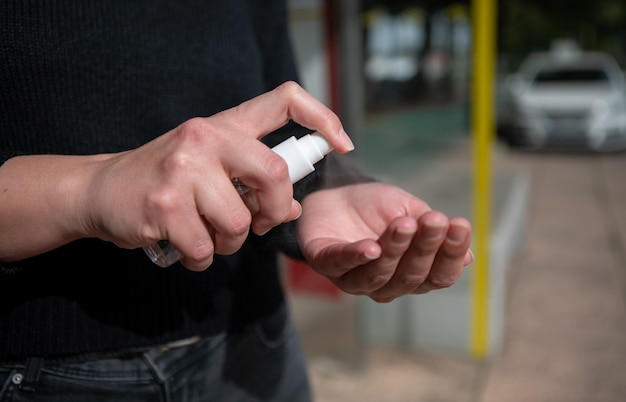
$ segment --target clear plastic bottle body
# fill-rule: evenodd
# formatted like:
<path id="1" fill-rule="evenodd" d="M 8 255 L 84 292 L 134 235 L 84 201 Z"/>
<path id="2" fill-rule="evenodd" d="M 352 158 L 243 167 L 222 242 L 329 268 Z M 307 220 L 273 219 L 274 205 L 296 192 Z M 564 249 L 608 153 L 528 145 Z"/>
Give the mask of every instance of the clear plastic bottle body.
<path id="1" fill-rule="evenodd" d="M 319 133 L 312 133 L 298 139 L 291 137 L 271 149 L 281 156 L 287 162 L 292 183 L 296 182 L 308 174 L 314 171 L 314 164 L 320 160 L 333 149 L 330 145 Z M 153 263 L 163 268 L 168 267 L 178 261 L 181 257 L 180 252 L 170 243 L 166 240 L 162 240 L 143 247 L 143 250 Z M 233 179 L 233 183 L 240 195 L 244 194 L 250 189 L 237 179 Z"/>
<path id="2" fill-rule="evenodd" d="M 162 240 L 143 247 L 143 250 L 153 263 L 161 267 L 167 267 L 171 265 L 181 259 L 181 255 L 175 247 L 170 243 L 166 240 Z"/>

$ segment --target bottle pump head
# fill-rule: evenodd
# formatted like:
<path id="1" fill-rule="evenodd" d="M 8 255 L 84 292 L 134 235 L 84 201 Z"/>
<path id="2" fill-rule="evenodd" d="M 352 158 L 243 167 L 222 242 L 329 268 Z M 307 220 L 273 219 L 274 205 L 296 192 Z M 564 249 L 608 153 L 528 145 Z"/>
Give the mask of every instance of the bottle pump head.
<path id="1" fill-rule="evenodd" d="M 323 159 L 326 154 L 330 153 L 333 149 L 326 139 L 316 132 L 304 136 L 299 139 L 292 137 L 275 146 L 272 150 L 282 157 L 287 163 L 291 180 L 293 184 L 315 170 L 314 164 Z"/>

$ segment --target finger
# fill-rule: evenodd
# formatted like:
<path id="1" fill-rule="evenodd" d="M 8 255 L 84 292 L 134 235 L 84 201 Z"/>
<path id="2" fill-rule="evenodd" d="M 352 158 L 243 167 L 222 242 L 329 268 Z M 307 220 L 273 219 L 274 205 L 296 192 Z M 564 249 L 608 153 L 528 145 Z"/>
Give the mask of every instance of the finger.
<path id="1" fill-rule="evenodd" d="M 454 284 L 461 275 L 466 264 L 469 247 L 471 240 L 471 225 L 465 218 L 453 218 L 450 222 L 450 226 L 445 239 L 437 254 L 431 270 L 427 278 L 421 286 L 417 289 L 415 293 L 425 293 L 429 291 L 448 287 Z"/>
<path id="2" fill-rule="evenodd" d="M 227 139 L 232 148 L 245 157 L 234 157 L 225 153 L 222 163 L 227 175 L 241 194 L 244 201 L 253 215 L 252 228 L 255 233 L 260 235 L 265 233 L 279 224 L 292 219 L 291 214 L 293 195 L 293 186 L 289 174 L 289 168 L 285 160 L 261 142 L 239 134 L 235 139 Z M 215 172 L 207 172 L 207 175 L 215 176 Z"/>
<path id="3" fill-rule="evenodd" d="M 294 82 L 286 82 L 275 89 L 258 96 L 222 113 L 234 121 L 246 122 L 242 129 L 258 139 L 271 132 L 285 125 L 288 121 L 292 120 L 308 128 L 319 131 L 330 143 L 334 149 L 341 153 L 349 152 L 354 149 L 354 145 L 343 129 L 341 122 L 336 114 Z"/>
<path id="4" fill-rule="evenodd" d="M 296 200 L 294 199 L 293 198 L 291 207 L 291 211 L 286 221 L 284 222 L 286 222 L 298 219 L 302 214 L 302 208 L 301 204 Z"/>
<path id="5" fill-rule="evenodd" d="M 262 234 L 281 223 L 293 219 L 293 186 L 289 177 L 289 172 L 285 161 L 260 141 L 243 138 L 240 136 L 234 139 L 228 137 L 227 141 L 239 140 L 230 148 L 236 149 L 246 156 L 245 158 L 233 158 L 228 155 L 222 162 L 227 174 L 221 175 L 214 171 L 206 171 L 206 175 L 212 178 L 213 184 L 210 188 L 201 184 L 196 191 L 200 194 L 199 209 L 216 230 L 216 254 L 231 254 L 239 249 L 251 226 L 255 233 Z M 237 201 L 233 195 L 233 188 L 241 198 Z M 242 203 L 248 209 L 247 213 L 242 207 Z M 233 164 L 232 160 L 238 160 L 237 164 Z M 216 214 L 214 209 L 223 213 Z"/>
<path id="6" fill-rule="evenodd" d="M 181 263 L 190 270 L 197 271 L 201 271 L 207 269 L 213 262 L 215 247 L 211 234 L 205 223 L 199 219 L 195 219 L 189 221 L 186 225 L 174 224 L 167 226 L 171 228 L 169 234 L 163 238 L 169 238 L 168 242 L 181 254 Z"/>
<path id="7" fill-rule="evenodd" d="M 177 247 L 177 249 L 181 255 L 180 263 L 188 269 L 197 272 L 205 270 L 213 264 L 215 252 L 214 254 L 215 249 L 213 241 L 214 235 L 212 228 L 208 227 L 207 231 L 210 235 L 207 237 L 208 241 L 203 239 L 195 245 L 194 252 L 192 253 L 183 254 Z M 197 258 L 200 255 L 206 256 L 201 258 Z"/>
<path id="8" fill-rule="evenodd" d="M 394 275 L 399 262 L 410 245 L 417 230 L 417 223 L 415 219 L 408 217 L 401 217 L 392 222 L 378 240 L 381 248 L 381 252 L 380 257 L 350 271 L 343 275 L 340 281 L 342 288 L 350 293 L 359 294 L 370 294 L 385 286 Z"/>
<path id="9" fill-rule="evenodd" d="M 151 194 L 145 209 L 147 216 L 154 217 L 160 217 L 158 221 L 159 232 L 153 242 L 163 239 L 167 240 L 181 255 L 189 257 L 187 267 L 197 271 L 205 269 L 212 263 L 214 248 L 213 240 L 203 219 L 199 215 L 194 197 L 183 196 L 188 192 L 172 191 L 168 185 L 165 189 L 156 190 Z M 189 193 L 194 192 L 190 188 Z M 186 222 L 182 226 L 181 222 Z"/>
<path id="10" fill-rule="evenodd" d="M 215 175 L 211 186 L 198 186 L 195 191 L 196 204 L 198 209 L 196 213 L 201 215 L 213 233 L 214 253 L 222 255 L 228 255 L 238 251 L 248 235 L 252 218 L 251 214 L 244 201 L 232 182 L 224 175 Z M 186 259 L 194 259 L 198 256 L 185 254 Z"/>
<path id="11" fill-rule="evenodd" d="M 338 280 L 347 272 L 353 269 L 380 257 L 381 253 L 381 248 L 377 241 L 370 239 L 366 239 L 351 243 L 346 241 L 332 238 L 319 238 L 305 245 L 303 249 L 306 249 L 307 261 L 315 271 L 334 280 Z M 309 250 L 317 250 L 312 252 Z"/>
<path id="12" fill-rule="evenodd" d="M 418 231 L 412 239 L 410 246 L 398 261 L 398 267 L 388 283 L 374 294 L 370 295 L 374 300 L 381 302 L 388 302 L 400 296 L 411 293 L 417 289 L 428 277 L 435 258 L 448 230 L 449 221 L 445 215 L 436 211 L 430 211 L 420 217 L 418 224 Z"/>
<path id="13" fill-rule="evenodd" d="M 247 191 L 240 194 L 242 199 L 249 210 L 253 216 L 259 212 L 260 208 L 256 195 L 256 191 Z M 283 222 L 287 222 L 298 219 L 302 213 L 302 207 L 300 203 L 296 200 L 292 198 L 291 204 L 291 208 L 288 216 Z"/>
<path id="14" fill-rule="evenodd" d="M 293 186 L 289 177 L 289 172 L 285 161 L 276 155 L 275 161 L 280 161 L 276 168 L 270 169 L 270 174 L 256 176 L 267 182 L 259 185 L 255 192 L 256 198 L 259 206 L 259 210 L 254 216 L 252 223 L 252 229 L 255 234 L 262 235 L 274 227 L 288 220 L 291 215 L 293 207 Z"/>
<path id="15" fill-rule="evenodd" d="M 468 249 L 466 255 L 464 259 L 464 266 L 466 267 L 470 265 L 474 262 L 475 258 L 475 257 L 471 249 Z"/>
<path id="16" fill-rule="evenodd" d="M 254 233 L 260 236 L 265 234 L 278 225 L 284 223 L 297 219 L 302 214 L 302 209 L 299 203 L 295 200 L 291 198 L 291 203 L 289 209 L 278 209 L 275 204 L 270 208 L 260 208 L 256 215 L 252 216 L 252 223 L 251 228 Z M 268 211 L 272 211 L 279 212 L 272 215 L 268 215 Z"/>

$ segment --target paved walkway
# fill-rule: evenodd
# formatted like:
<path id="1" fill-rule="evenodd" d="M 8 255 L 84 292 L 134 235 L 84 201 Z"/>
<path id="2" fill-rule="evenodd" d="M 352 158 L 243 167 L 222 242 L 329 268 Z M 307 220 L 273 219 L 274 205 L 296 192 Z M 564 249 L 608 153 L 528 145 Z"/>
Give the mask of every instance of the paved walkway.
<path id="1" fill-rule="evenodd" d="M 349 350 L 353 345 L 362 360 L 361 369 L 350 368 L 323 355 L 324 346 L 331 350 L 341 344 L 336 337 L 315 336 L 317 343 L 304 333 L 305 345 L 310 354 L 311 373 L 317 402 L 409 401 L 414 402 L 626 402 L 626 153 L 602 155 L 522 153 L 499 149 L 494 153 L 494 171 L 524 171 L 530 174 L 530 213 L 523 252 L 512 260 L 508 273 L 506 320 L 503 350 L 490 361 L 479 362 L 463 357 L 378 347 L 343 344 Z M 431 169 L 469 167 L 469 151 L 461 149 L 435 162 Z M 318 335 L 325 333 L 324 327 L 318 329 Z M 339 318 L 335 323 L 347 323 Z"/>

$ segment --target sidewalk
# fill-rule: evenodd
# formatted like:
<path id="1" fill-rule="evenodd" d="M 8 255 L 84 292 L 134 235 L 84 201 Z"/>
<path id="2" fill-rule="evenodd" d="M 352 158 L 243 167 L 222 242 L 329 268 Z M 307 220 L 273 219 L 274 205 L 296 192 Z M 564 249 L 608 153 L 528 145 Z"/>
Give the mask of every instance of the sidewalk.
<path id="1" fill-rule="evenodd" d="M 514 258 L 508 269 L 507 280 L 506 326 L 502 351 L 489 361 L 479 362 L 463 357 L 434 353 L 427 350 L 417 352 L 369 345 L 350 344 L 337 338 L 342 329 L 353 331 L 352 323 L 341 319 L 341 311 L 351 311 L 353 298 L 349 298 L 338 308 L 334 317 L 322 317 L 315 334 L 302 328 L 305 348 L 308 352 L 316 402 L 354 401 L 471 402 L 610 402 L 626 401 L 626 178 L 626 154 L 590 155 L 575 154 L 569 155 L 512 152 L 496 147 L 493 166 L 495 171 L 524 171 L 530 175 L 530 193 L 529 218 L 523 252 Z M 437 159 L 430 170 L 470 168 L 469 151 L 461 149 Z M 335 358 L 341 352 L 361 360 L 361 369 L 356 369 Z M 430 202 L 437 209 L 437 201 Z"/>

